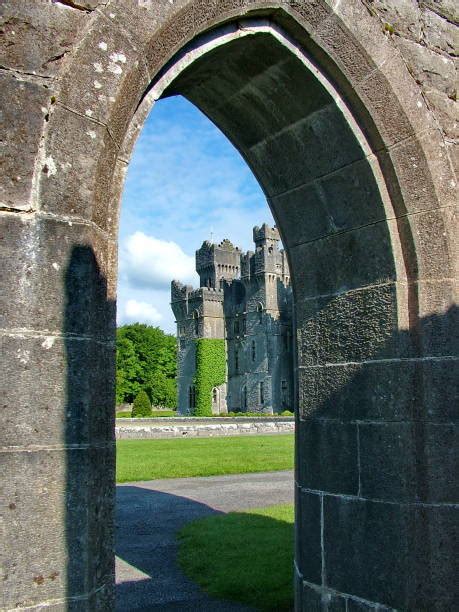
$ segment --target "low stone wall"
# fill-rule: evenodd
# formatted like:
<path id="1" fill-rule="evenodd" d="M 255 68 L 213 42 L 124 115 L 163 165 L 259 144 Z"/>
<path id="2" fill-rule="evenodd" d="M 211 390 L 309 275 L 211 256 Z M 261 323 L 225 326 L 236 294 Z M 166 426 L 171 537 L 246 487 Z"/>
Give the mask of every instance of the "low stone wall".
<path id="1" fill-rule="evenodd" d="M 294 419 L 245 419 L 241 422 L 236 422 L 227 418 L 223 419 L 206 419 L 202 418 L 193 422 L 187 422 L 182 419 L 172 419 L 165 422 L 161 419 L 161 423 L 151 419 L 131 420 L 127 423 L 117 420 L 115 429 L 116 439 L 146 439 L 196 437 L 210 437 L 225 436 L 278 434 L 293 433 L 295 426 Z"/>

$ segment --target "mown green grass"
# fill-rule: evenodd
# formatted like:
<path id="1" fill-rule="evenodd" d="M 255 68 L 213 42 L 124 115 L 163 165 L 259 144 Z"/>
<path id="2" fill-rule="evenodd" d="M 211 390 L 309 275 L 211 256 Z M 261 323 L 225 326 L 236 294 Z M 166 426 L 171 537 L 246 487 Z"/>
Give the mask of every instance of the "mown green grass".
<path id="1" fill-rule="evenodd" d="M 118 440 L 117 445 L 117 482 L 171 478 L 285 470 L 293 468 L 294 434 L 283 435 L 188 439 L 136 440 Z"/>
<path id="2" fill-rule="evenodd" d="M 280 505 L 267 508 L 213 516 L 197 520 L 185 526 L 179 533 L 179 562 L 186 575 L 196 582 L 210 595 L 222 599 L 237 601 L 261 610 L 273 610 L 280 611 L 293 610 L 293 560 L 294 538 L 293 532 L 294 514 L 293 505 Z"/>
<path id="3" fill-rule="evenodd" d="M 172 410 L 164 410 L 160 411 L 152 411 L 151 415 L 145 418 L 149 418 L 154 417 L 152 418 L 161 417 L 173 417 L 177 416 L 177 412 Z M 131 418 L 131 411 L 120 411 L 116 413 L 116 418 Z"/>

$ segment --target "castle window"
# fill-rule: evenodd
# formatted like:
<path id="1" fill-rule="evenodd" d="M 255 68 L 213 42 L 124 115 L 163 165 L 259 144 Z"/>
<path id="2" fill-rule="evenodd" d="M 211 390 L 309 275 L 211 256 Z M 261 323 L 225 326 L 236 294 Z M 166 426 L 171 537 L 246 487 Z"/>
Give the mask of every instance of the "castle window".
<path id="1" fill-rule="evenodd" d="M 245 334 L 246 334 L 247 330 L 247 322 L 245 316 L 242 320 L 242 333 Z"/>
<path id="2" fill-rule="evenodd" d="M 264 384 L 265 383 L 261 382 L 259 384 L 259 396 L 260 404 L 264 404 L 264 399 L 265 401 L 264 394 Z"/>
<path id="3" fill-rule="evenodd" d="M 258 318 L 259 323 L 262 323 L 263 319 L 263 308 L 262 304 L 258 304 L 257 308 Z"/>
<path id="4" fill-rule="evenodd" d="M 234 355 L 235 359 L 235 372 L 238 373 L 239 371 L 239 354 L 238 350 L 236 350 Z"/>
<path id="5" fill-rule="evenodd" d="M 286 391 L 288 390 L 288 384 L 286 380 L 282 380 L 281 383 L 281 390 L 285 392 Z"/>
<path id="6" fill-rule="evenodd" d="M 256 358 L 256 345 L 255 341 L 252 341 L 251 350 L 252 362 L 255 362 Z"/>
<path id="7" fill-rule="evenodd" d="M 237 317 L 234 322 L 234 332 L 237 336 L 240 332 L 240 327 L 239 320 Z"/>
<path id="8" fill-rule="evenodd" d="M 198 311 L 194 311 L 193 315 L 194 325 L 194 334 L 197 336 L 199 333 L 199 315 Z"/>
<path id="9" fill-rule="evenodd" d="M 242 389 L 241 398 L 242 409 L 247 409 L 247 387 L 245 384 Z"/>
<path id="10" fill-rule="evenodd" d="M 217 403 L 218 397 L 218 392 L 217 388 L 214 387 L 212 391 L 212 400 L 214 404 Z"/>

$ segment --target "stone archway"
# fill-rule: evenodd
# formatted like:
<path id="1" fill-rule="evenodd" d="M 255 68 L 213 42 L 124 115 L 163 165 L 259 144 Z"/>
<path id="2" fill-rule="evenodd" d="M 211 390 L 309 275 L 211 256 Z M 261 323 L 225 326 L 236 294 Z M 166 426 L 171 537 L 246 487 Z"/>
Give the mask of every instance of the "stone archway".
<path id="1" fill-rule="evenodd" d="M 6 4 L 20 44 L 8 51 L 5 77 L 12 156 L 7 158 L 4 222 L 6 304 L 3 328 L 7 415 L 4 427 L 7 519 L 14 537 L 6 548 L 5 607 L 69 606 L 74 599 L 84 609 L 111 609 L 113 602 L 113 350 L 116 270 L 117 207 L 130 150 L 156 96 L 180 93 L 198 105 L 233 141 L 258 177 L 276 217 L 288 253 L 295 296 L 297 331 L 297 507 L 296 598 L 298 610 L 371 608 L 378 604 L 401 609 L 447 609 L 455 601 L 452 589 L 452 451 L 454 332 L 455 235 L 452 220 L 456 186 L 440 116 L 426 106 L 423 90 L 412 79 L 405 62 L 375 12 L 370 15 L 363 2 L 220 0 L 193 0 L 110 3 L 84 0 L 37 6 L 24 2 Z"/>

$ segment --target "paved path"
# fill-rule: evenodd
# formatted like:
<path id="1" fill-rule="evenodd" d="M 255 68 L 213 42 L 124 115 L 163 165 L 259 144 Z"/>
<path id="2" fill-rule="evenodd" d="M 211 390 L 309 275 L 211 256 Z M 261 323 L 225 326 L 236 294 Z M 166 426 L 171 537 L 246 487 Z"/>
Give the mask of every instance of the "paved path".
<path id="1" fill-rule="evenodd" d="M 289 471 L 254 474 L 148 481 L 117 486 L 117 610 L 125 612 L 134 611 L 198 611 L 239 612 L 250 610 L 240 605 L 211 599 L 181 573 L 176 562 L 176 532 L 185 524 L 193 519 L 218 513 L 293 502 L 293 473 Z"/>

